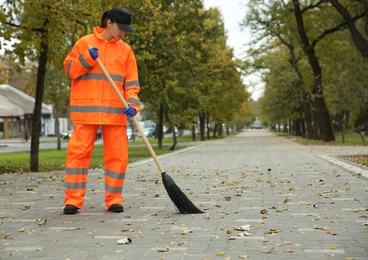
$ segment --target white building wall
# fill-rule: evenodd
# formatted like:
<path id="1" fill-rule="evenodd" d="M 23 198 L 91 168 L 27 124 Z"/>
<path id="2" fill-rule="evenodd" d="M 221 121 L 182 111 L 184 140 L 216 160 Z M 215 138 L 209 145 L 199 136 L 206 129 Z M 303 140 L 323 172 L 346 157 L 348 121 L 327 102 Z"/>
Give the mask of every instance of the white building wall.
<path id="1" fill-rule="evenodd" d="M 48 136 L 52 135 L 51 136 L 55 135 L 55 119 L 54 118 L 48 119 L 47 119 L 43 122 L 45 122 L 45 135 Z M 59 132 L 61 133 L 66 132 L 70 130 L 68 118 L 59 118 Z"/>

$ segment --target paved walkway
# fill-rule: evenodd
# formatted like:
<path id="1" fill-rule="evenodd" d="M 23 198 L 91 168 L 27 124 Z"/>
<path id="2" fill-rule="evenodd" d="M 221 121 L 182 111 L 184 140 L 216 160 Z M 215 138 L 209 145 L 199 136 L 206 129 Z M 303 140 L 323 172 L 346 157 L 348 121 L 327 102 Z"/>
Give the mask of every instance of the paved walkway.
<path id="1" fill-rule="evenodd" d="M 63 215 L 63 172 L 0 175 L 0 259 L 189 259 L 350 259 L 368 259 L 368 185 L 367 170 L 339 160 L 338 155 L 367 154 L 367 147 L 330 147 L 302 146 L 263 130 L 249 130 L 235 137 L 203 143 L 159 158 L 163 166 L 176 183 L 205 214 L 183 215 L 177 213 L 161 182 L 161 177 L 152 159 L 131 164 L 126 176 L 124 213 L 116 214 L 107 212 L 103 203 L 103 171 L 99 169 L 90 170 L 84 208 L 76 215 Z M 130 238 L 131 243 L 118 245 L 119 241 Z"/>

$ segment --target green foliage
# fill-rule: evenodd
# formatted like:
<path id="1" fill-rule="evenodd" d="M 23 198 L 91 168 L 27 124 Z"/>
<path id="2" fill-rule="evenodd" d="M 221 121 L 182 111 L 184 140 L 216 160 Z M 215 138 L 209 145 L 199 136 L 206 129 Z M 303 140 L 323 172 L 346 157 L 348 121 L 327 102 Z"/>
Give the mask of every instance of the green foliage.
<path id="1" fill-rule="evenodd" d="M 47 73 L 45 97 L 47 101 L 60 102 L 57 107 L 64 108 L 68 82 L 62 79 L 63 60 L 74 44 L 81 36 L 92 32 L 93 27 L 98 26 L 102 12 L 118 5 L 124 5 L 131 11 L 133 25 L 137 32 L 128 34 L 124 40 L 132 46 L 138 62 L 141 89 L 140 98 L 150 110 L 150 114 L 156 116 L 161 108 L 167 122 L 176 126 L 189 127 L 195 122 L 199 112 L 211 113 L 210 121 L 225 121 L 229 122 L 246 113 L 245 103 L 249 96 L 241 80 L 241 75 L 237 70 L 239 66 L 234 59 L 232 51 L 226 45 L 226 34 L 219 9 L 204 10 L 201 0 L 188 1 L 170 0 L 172 1 L 151 0 L 124 1 L 104 0 L 99 1 L 85 0 L 73 1 L 65 0 L 37 1 L 25 0 L 21 2 L 9 0 L 4 3 L 0 13 L 0 30 L 5 39 L 19 39 L 12 45 L 13 49 L 7 52 L 13 60 L 17 60 L 22 64 L 27 60 L 33 60 L 36 67 L 39 56 L 41 43 L 48 45 Z M 225 106 L 229 109 L 219 109 Z"/>
<path id="2" fill-rule="evenodd" d="M 362 49 L 368 50 L 368 45 L 364 15 L 367 11 L 368 6 L 361 1 L 350 1 L 346 0 L 338 1 L 351 17 L 356 20 L 356 28 L 347 25 L 347 16 L 342 17 L 341 12 L 332 4 L 338 2 L 333 0 L 323 1 L 274 1 L 250 0 L 248 4 L 249 11 L 243 22 L 242 26 L 249 26 L 254 34 L 253 40 L 248 53 L 250 58 L 244 63 L 249 65 L 254 69 L 248 69 L 248 74 L 259 70 L 263 75 L 263 79 L 266 85 L 264 96 L 260 101 L 262 108 L 262 120 L 273 124 L 298 118 L 305 119 L 306 101 L 313 105 L 314 95 L 310 93 L 315 87 L 322 87 L 322 97 L 327 105 L 327 109 L 331 116 L 346 114 L 350 115 L 350 127 L 356 125 L 358 121 L 368 123 L 362 112 L 367 106 L 367 94 L 368 79 L 365 72 L 368 65 L 365 53 Z M 321 76 L 324 83 L 320 86 L 315 85 L 316 80 L 308 63 L 310 58 L 304 54 L 293 9 L 295 5 L 300 5 L 303 16 L 304 28 L 309 41 L 310 47 L 314 49 L 323 72 Z M 367 38 L 362 41 L 359 34 Z"/>

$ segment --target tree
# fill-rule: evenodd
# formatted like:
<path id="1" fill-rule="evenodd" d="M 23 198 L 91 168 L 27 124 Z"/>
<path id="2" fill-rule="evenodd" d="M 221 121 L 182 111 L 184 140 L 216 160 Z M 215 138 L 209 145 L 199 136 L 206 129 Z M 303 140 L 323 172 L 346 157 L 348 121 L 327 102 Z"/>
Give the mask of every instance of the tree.
<path id="1" fill-rule="evenodd" d="M 140 98 L 143 103 L 150 103 L 149 109 L 155 108 L 156 112 L 158 147 L 162 148 L 163 124 L 167 123 L 171 128 L 185 126 L 195 126 L 198 116 L 202 125 L 204 125 L 205 117 L 211 109 L 209 89 L 219 88 L 223 90 L 227 79 L 221 76 L 221 69 L 229 67 L 235 70 L 237 66 L 231 61 L 231 53 L 226 50 L 226 38 L 223 23 L 220 19 L 219 11 L 204 11 L 202 1 L 180 1 L 176 0 L 170 1 L 146 1 L 142 0 L 132 3 L 128 6 L 135 15 L 137 33 L 129 36 L 128 40 L 136 54 L 139 68 L 141 88 Z M 234 73 L 230 75 L 241 79 L 239 74 Z M 201 138 L 204 138 L 204 130 L 201 130 Z M 243 91 L 245 86 L 240 86 Z"/>
<path id="2" fill-rule="evenodd" d="M 292 79 L 292 84 L 283 83 L 293 88 L 297 88 L 293 92 L 299 92 L 298 100 L 289 100 L 296 95 L 284 96 L 288 102 L 299 102 L 299 113 L 304 115 L 297 120 L 305 120 L 307 130 L 305 130 L 304 124 L 301 125 L 302 131 L 301 135 L 307 134 L 309 139 L 317 138 L 312 127 L 312 120 L 310 110 L 309 96 L 307 92 L 308 73 L 302 73 L 303 62 L 303 58 L 300 53 L 301 48 L 298 44 L 297 30 L 292 17 L 293 13 L 284 1 L 264 3 L 260 9 L 260 1 L 255 0 L 248 3 L 249 12 L 246 18 L 241 25 L 244 27 L 249 25 L 257 36 L 254 41 L 254 44 L 257 43 L 257 49 L 250 49 L 249 53 L 253 61 L 247 63 L 252 65 L 255 69 L 260 68 L 269 68 L 264 71 L 266 80 L 268 74 L 273 74 L 272 70 L 275 69 L 278 73 L 285 74 L 278 69 L 278 65 L 273 63 L 268 56 L 272 57 L 276 54 L 268 54 L 271 52 L 284 52 L 284 47 L 286 47 L 289 53 L 289 57 L 280 53 L 277 59 L 281 58 L 285 59 L 295 72 L 297 79 Z M 267 105 L 274 102 L 267 97 Z M 264 111 L 274 112 L 271 109 L 265 109 Z M 272 80 L 267 82 L 266 89 L 268 84 L 272 83 Z M 287 66 L 283 68 L 288 72 Z M 261 118 L 267 118 L 264 114 Z M 300 112 L 304 109 L 304 113 Z"/>
<path id="3" fill-rule="evenodd" d="M 315 118 L 318 125 L 321 140 L 326 141 L 326 142 L 335 140 L 334 134 L 332 129 L 331 120 L 328 109 L 325 103 L 323 95 L 323 90 L 322 71 L 319 60 L 316 54 L 315 49 L 315 45 L 310 43 L 310 41 L 305 29 L 302 13 L 299 2 L 299 0 L 293 0 L 294 10 L 295 17 L 299 34 L 303 47 L 304 51 L 308 57 L 309 63 L 313 71 L 314 77 L 314 85 L 311 92 L 313 96 L 311 97 L 313 106 L 313 114 Z"/>
<path id="4" fill-rule="evenodd" d="M 21 2 L 13 0 L 7 0 L 1 7 L 0 21 L 1 25 L 0 29 L 3 36 L 6 40 L 18 39 L 13 45 L 14 58 L 19 59 L 21 65 L 28 59 L 35 61 L 38 65 L 35 95 L 35 104 L 32 123 L 32 134 L 30 157 L 30 169 L 33 171 L 38 171 L 38 164 L 39 140 L 41 129 L 41 110 L 44 93 L 44 89 L 46 70 L 47 66 L 50 61 L 49 57 L 60 57 L 60 53 L 69 47 L 70 38 L 67 37 L 70 33 L 67 28 L 76 21 L 88 21 L 92 16 L 89 14 L 98 13 L 93 10 L 94 5 L 85 2 L 80 5 L 78 3 L 70 4 L 70 1 L 62 0 L 35 1 L 25 0 Z M 63 61 L 55 59 L 53 62 L 59 64 Z M 53 48 L 57 46 L 60 48 Z"/>

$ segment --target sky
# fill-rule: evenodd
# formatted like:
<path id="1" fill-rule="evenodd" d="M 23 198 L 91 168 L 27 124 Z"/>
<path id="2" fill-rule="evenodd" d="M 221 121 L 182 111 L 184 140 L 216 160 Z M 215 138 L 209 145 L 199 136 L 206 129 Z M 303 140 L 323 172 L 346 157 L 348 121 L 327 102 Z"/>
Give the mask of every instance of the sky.
<path id="1" fill-rule="evenodd" d="M 238 58 L 243 58 L 245 55 L 245 50 L 247 49 L 243 46 L 250 41 L 251 37 L 249 30 L 242 30 L 239 24 L 240 24 L 246 15 L 247 11 L 246 5 L 246 1 L 242 0 L 203 0 L 203 3 L 206 10 L 212 7 L 217 7 L 222 14 L 226 31 L 228 36 L 227 43 L 228 46 L 234 48 L 234 55 Z M 248 87 L 247 91 L 252 93 L 251 99 L 257 100 L 263 93 L 263 87 L 261 82 L 260 84 L 260 79 L 255 75 L 251 75 L 251 76 L 243 78 L 243 81 Z"/>

